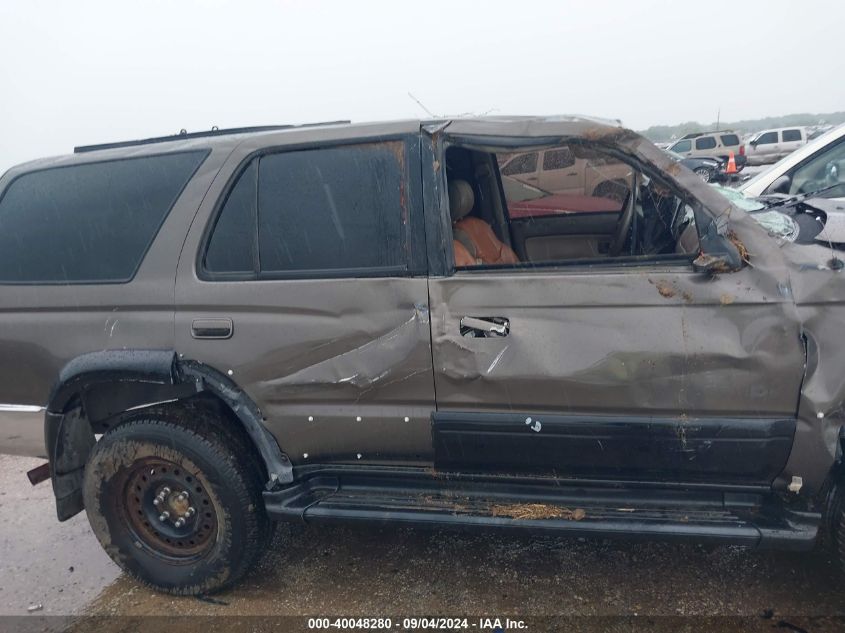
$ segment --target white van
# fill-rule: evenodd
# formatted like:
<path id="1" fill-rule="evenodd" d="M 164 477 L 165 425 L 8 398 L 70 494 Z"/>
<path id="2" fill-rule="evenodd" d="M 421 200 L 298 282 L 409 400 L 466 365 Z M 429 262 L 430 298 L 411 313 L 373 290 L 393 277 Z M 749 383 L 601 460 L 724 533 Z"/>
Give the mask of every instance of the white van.
<path id="1" fill-rule="evenodd" d="M 762 131 L 752 136 L 746 145 L 745 152 L 749 165 L 756 165 L 773 163 L 807 143 L 807 131 L 805 127 L 790 127 Z"/>

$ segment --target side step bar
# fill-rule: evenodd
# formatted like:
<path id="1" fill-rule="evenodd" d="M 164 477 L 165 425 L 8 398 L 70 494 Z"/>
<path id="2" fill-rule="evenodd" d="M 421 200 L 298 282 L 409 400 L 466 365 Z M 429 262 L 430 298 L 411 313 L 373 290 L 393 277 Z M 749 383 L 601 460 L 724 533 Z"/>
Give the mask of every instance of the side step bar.
<path id="1" fill-rule="evenodd" d="M 346 473 L 311 476 L 283 489 L 263 493 L 267 511 L 273 519 L 311 523 L 342 522 L 400 523 L 441 528 L 479 527 L 526 530 L 537 533 L 584 537 L 647 538 L 733 544 L 780 549 L 805 550 L 813 548 L 820 523 L 820 514 L 795 512 L 781 507 L 777 501 L 760 495 L 743 495 L 681 490 L 653 490 L 461 481 L 430 477 L 357 475 Z"/>

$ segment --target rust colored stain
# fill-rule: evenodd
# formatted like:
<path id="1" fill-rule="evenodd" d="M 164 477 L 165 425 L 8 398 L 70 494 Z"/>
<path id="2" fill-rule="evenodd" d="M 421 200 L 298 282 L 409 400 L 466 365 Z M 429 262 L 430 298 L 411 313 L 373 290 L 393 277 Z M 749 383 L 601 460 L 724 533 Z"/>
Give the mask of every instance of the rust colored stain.
<path id="1" fill-rule="evenodd" d="M 665 298 L 671 298 L 675 296 L 677 291 L 670 283 L 664 280 L 659 280 L 656 282 L 649 280 L 657 289 L 660 295 Z"/>
<path id="2" fill-rule="evenodd" d="M 586 517 L 586 511 L 580 508 L 572 510 L 570 508 L 537 503 L 539 504 L 506 504 L 496 505 L 491 507 L 491 512 L 494 517 L 507 517 L 519 520 L 545 519 L 558 518 L 579 521 Z"/>
<path id="3" fill-rule="evenodd" d="M 735 231 L 731 230 L 727 232 L 726 236 L 734 245 L 737 249 L 743 262 L 750 263 L 750 254 L 746 247 Z"/>

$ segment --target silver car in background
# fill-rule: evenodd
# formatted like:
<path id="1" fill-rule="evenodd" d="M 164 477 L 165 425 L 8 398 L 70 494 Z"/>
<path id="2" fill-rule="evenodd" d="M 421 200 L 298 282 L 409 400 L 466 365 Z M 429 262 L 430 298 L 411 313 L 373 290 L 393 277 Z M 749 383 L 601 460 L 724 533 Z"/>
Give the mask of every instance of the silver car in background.
<path id="1" fill-rule="evenodd" d="M 753 135 L 745 145 L 745 153 L 749 165 L 759 165 L 773 163 L 786 156 L 807 143 L 808 139 L 808 132 L 805 127 L 793 126 L 794 127 L 764 130 Z"/>

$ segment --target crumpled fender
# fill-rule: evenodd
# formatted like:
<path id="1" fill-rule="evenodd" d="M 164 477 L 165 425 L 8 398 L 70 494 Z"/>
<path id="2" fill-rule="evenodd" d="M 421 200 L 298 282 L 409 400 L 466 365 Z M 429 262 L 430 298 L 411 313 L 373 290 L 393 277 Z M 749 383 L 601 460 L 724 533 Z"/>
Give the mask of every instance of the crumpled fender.
<path id="1" fill-rule="evenodd" d="M 131 409 L 184 398 L 203 392 L 210 392 L 223 401 L 240 421 L 262 457 L 269 476 L 268 490 L 276 485 L 293 481 L 292 464 L 265 427 L 259 409 L 232 380 L 213 368 L 193 361 L 179 359 L 175 352 L 168 350 L 106 350 L 80 356 L 72 360 L 62 369 L 49 397 L 45 418 L 45 441 L 51 468 L 51 476 L 59 521 L 69 519 L 84 508 L 81 491 L 85 465 L 96 440 L 92 424 Z"/>

